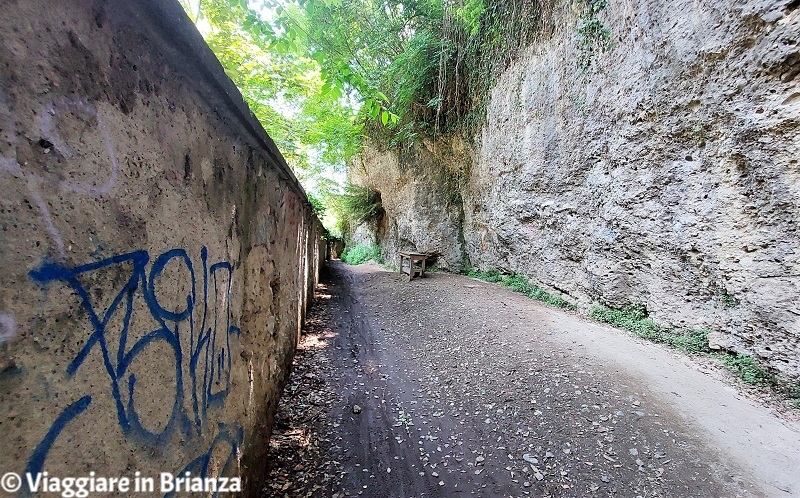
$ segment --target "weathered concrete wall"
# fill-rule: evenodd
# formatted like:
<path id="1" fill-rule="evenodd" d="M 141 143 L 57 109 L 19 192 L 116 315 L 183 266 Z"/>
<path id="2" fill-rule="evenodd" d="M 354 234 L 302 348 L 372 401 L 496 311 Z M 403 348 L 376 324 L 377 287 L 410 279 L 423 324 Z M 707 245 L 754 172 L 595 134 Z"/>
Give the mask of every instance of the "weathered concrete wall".
<path id="1" fill-rule="evenodd" d="M 293 174 L 176 1 L 157 0 L 59 1 L 23 0 L 3 2 L 0 41 L 0 248 L 3 265 L 0 283 L 0 415 L 4 436 L 0 444 L 0 471 L 47 471 L 54 476 L 86 475 L 90 470 L 104 476 L 154 475 L 190 470 L 195 475 L 253 476 L 261 471 L 273 415 L 325 251 L 322 230 Z"/>
<path id="2" fill-rule="evenodd" d="M 800 95 L 797 84 L 800 71 L 800 12 L 797 1 L 610 0 L 599 16 L 612 33 L 613 49 L 596 57 L 592 72 L 577 68 L 582 50 L 578 32 L 583 2 L 560 2 L 555 15 L 558 24 L 553 36 L 536 44 L 501 77 L 492 92 L 488 112 L 462 191 L 464 214 L 463 232 L 470 263 L 483 268 L 492 267 L 520 273 L 587 306 L 594 301 L 618 307 L 642 301 L 657 322 L 712 330 L 715 344 L 760 358 L 787 376 L 800 377 L 800 240 L 797 229 L 800 218 Z M 382 199 L 390 204 L 406 195 L 400 189 L 395 196 L 390 180 L 383 180 Z M 380 175 L 387 158 L 366 165 L 372 175 Z M 395 211 L 405 212 L 407 206 L 400 202 Z M 427 223 L 409 218 L 406 224 Z M 454 248 L 462 242 L 449 239 Z"/>

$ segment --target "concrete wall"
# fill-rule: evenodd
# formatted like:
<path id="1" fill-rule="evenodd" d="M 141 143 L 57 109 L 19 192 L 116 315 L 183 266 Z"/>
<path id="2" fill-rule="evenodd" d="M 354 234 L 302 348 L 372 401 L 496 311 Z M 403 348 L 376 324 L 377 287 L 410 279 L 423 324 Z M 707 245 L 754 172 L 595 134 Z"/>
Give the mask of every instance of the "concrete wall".
<path id="1" fill-rule="evenodd" d="M 296 345 L 303 316 L 325 254 L 322 230 L 293 174 L 177 3 L 171 0 L 21 1 L 3 1 L 0 25 L 0 227 L 0 342 L 0 472 L 46 471 L 57 477 L 95 472 L 105 476 L 157 475 L 163 472 L 252 477 L 261 471 L 273 414 Z"/>

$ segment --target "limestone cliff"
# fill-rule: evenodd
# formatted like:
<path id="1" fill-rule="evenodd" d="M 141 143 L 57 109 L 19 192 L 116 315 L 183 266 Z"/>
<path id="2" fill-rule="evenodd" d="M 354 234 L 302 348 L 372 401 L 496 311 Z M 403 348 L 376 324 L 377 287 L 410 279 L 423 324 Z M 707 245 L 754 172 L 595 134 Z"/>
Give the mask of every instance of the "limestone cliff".
<path id="1" fill-rule="evenodd" d="M 464 169 L 472 160 L 471 154 L 467 153 L 460 141 L 449 140 L 440 144 L 438 149 L 431 143 L 413 146 L 400 150 L 381 150 L 375 147 L 368 147 L 354 162 L 350 171 L 351 181 L 374 188 L 382 194 L 382 203 L 385 213 L 380 226 L 369 228 L 375 232 L 371 237 L 364 234 L 363 227 L 359 227 L 354 235 L 357 241 L 370 242 L 375 238 L 381 243 L 385 259 L 390 262 L 395 260 L 398 251 L 412 250 L 436 254 L 439 267 L 457 270 L 467 267 L 466 246 L 463 240 L 463 215 L 460 189 L 464 176 Z"/>
<path id="2" fill-rule="evenodd" d="M 355 180 L 380 190 L 387 213 L 382 239 L 387 258 L 403 245 L 443 253 L 445 266 L 493 267 L 520 273 L 587 306 L 595 301 L 617 307 L 641 301 L 658 323 L 714 330 L 713 340 L 726 348 L 754 355 L 790 377 L 800 377 L 800 142 L 798 124 L 800 120 L 800 3 L 796 1 L 611 0 L 598 17 L 612 31 L 613 47 L 607 52 L 594 54 L 590 70 L 580 69 L 577 62 L 586 52 L 577 30 L 582 15 L 578 3 L 564 2 L 556 12 L 556 33 L 530 47 L 498 80 L 490 96 L 486 120 L 471 147 L 453 146 L 454 140 L 442 140 L 401 152 L 369 149 L 352 168 Z"/>

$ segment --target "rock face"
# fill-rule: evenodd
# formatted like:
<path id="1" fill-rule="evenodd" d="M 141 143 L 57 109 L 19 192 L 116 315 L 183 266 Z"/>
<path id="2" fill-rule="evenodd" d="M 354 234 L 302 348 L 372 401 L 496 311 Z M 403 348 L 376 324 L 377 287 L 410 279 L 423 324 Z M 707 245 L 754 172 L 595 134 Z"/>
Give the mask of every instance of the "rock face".
<path id="1" fill-rule="evenodd" d="M 363 226 L 356 229 L 354 236 L 357 242 L 371 243 L 374 237 L 382 246 L 382 253 L 387 262 L 397 262 L 397 251 L 408 250 L 431 253 L 437 255 L 439 267 L 458 270 L 464 267 L 466 249 L 463 243 L 461 197 L 458 177 L 461 173 L 454 158 L 458 156 L 449 142 L 441 152 L 445 153 L 446 161 L 436 154 L 433 144 L 418 145 L 402 151 L 381 151 L 373 147 L 368 147 L 355 162 L 351 170 L 351 182 L 368 186 L 382 193 L 382 203 L 385 213 L 381 226 L 371 227 L 372 235 L 366 235 Z"/>
<path id="2" fill-rule="evenodd" d="M 587 53 L 577 31 L 583 13 L 564 5 L 556 14 L 560 24 L 553 36 L 536 44 L 499 78 L 491 94 L 486 122 L 477 138 L 468 176 L 460 188 L 463 205 L 462 241 L 449 235 L 458 229 L 458 208 L 431 204 L 430 211 L 445 210 L 450 224 L 436 235 L 440 247 L 465 247 L 470 265 L 520 272 L 544 285 L 573 297 L 584 306 L 597 302 L 617 307 L 641 301 L 655 320 L 664 324 L 713 330 L 715 346 L 753 354 L 787 376 L 800 377 L 800 134 L 800 46 L 800 4 L 796 1 L 711 2 L 648 0 L 610 1 L 599 17 L 612 34 L 613 46 L 607 53 L 594 52 L 591 69 L 582 71 L 575 62 Z M 405 188 L 394 189 L 385 177 L 379 189 L 394 212 L 411 213 Z M 398 233 L 417 235 L 415 226 L 429 222 L 409 214 L 390 219 Z M 400 159 L 397 153 L 365 158 L 367 177 L 386 176 L 375 166 Z M 415 199 L 434 202 L 439 186 L 430 186 L 427 194 L 417 193 Z"/>

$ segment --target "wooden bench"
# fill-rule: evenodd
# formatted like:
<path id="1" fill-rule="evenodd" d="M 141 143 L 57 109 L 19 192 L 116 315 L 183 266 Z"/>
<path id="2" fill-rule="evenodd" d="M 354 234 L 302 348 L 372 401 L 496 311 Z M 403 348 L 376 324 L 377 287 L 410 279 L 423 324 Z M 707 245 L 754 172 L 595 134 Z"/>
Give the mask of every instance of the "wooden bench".
<path id="1" fill-rule="evenodd" d="M 409 273 L 409 282 L 416 276 L 424 277 L 425 275 L 427 254 L 411 252 L 399 252 L 400 260 L 400 264 L 399 271 L 402 273 Z M 408 270 L 405 271 L 404 264 L 408 260 Z"/>

